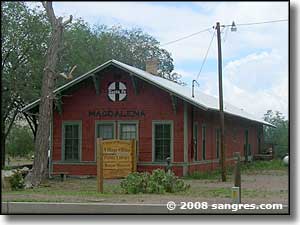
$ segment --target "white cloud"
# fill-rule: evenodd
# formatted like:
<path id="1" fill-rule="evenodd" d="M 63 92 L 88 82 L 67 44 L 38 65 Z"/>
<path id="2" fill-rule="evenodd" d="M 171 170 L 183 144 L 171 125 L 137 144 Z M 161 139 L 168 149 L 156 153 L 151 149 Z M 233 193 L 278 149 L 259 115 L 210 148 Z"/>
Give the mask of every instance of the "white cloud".
<path id="1" fill-rule="evenodd" d="M 251 54 L 237 60 L 231 61 L 224 67 L 223 80 L 223 84 L 224 100 L 243 109 L 248 112 L 260 118 L 262 118 L 265 112 L 270 109 L 280 111 L 288 118 L 288 67 L 283 65 L 281 61 L 283 59 L 275 52 L 261 52 L 259 53 Z M 203 75 L 207 78 L 202 88 L 205 93 L 218 97 L 218 79 L 217 74 L 210 73 Z"/>

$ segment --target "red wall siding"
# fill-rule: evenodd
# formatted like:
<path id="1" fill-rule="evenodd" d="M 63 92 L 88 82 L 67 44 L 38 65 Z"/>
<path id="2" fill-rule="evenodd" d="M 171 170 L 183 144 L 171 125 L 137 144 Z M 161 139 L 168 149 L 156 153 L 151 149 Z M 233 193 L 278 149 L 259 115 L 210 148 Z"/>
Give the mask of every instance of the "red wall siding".
<path id="1" fill-rule="evenodd" d="M 183 101 L 178 98 L 178 105 L 176 114 L 174 115 L 170 94 L 158 88 L 143 81 L 139 80 L 139 94 L 135 95 L 131 78 L 127 73 L 116 70 L 108 72 L 102 71 L 100 83 L 100 95 L 97 96 L 92 82 L 85 82 L 71 92 L 67 93 L 63 97 L 63 113 L 60 115 L 54 111 L 53 126 L 53 150 L 52 154 L 53 166 L 53 171 L 67 171 L 75 175 L 96 175 L 96 165 L 91 164 L 95 159 L 95 121 L 139 120 L 139 139 L 138 143 L 139 157 L 139 162 L 152 162 L 152 120 L 172 120 L 174 129 L 173 158 L 174 162 L 183 162 L 184 127 L 183 120 L 184 116 Z M 190 163 L 194 162 L 193 157 L 193 141 L 192 137 L 193 121 L 198 121 L 198 159 L 201 160 L 202 156 L 202 125 L 206 123 L 206 160 L 212 160 L 216 159 L 216 141 L 215 130 L 218 126 L 219 122 L 219 117 L 217 112 L 205 112 L 199 109 L 195 109 L 194 116 L 192 120 L 192 106 L 188 104 L 188 159 Z M 249 141 L 253 152 L 257 152 L 257 125 L 246 120 L 225 116 L 226 137 L 225 141 L 226 147 L 226 158 L 232 158 L 233 152 L 240 151 L 243 157 L 244 133 L 245 128 L 249 129 Z M 63 165 L 61 161 L 62 135 L 62 125 L 63 121 L 75 121 L 82 121 L 82 162 L 90 162 L 86 165 L 78 164 L 67 164 Z M 101 111 L 104 110 L 118 111 L 137 110 L 143 110 L 146 117 L 127 117 L 119 118 L 109 117 L 97 118 L 88 116 L 89 111 Z M 127 100 L 119 102 L 111 102 L 107 96 L 107 90 L 109 83 L 114 81 L 120 81 L 126 84 L 127 90 Z M 205 164 L 193 165 L 189 165 L 189 172 L 196 170 L 207 170 L 215 169 L 219 163 L 209 162 Z M 154 165 L 148 166 L 138 165 L 138 171 L 150 171 L 155 168 L 162 167 Z M 177 175 L 182 175 L 183 171 L 181 165 L 172 167 Z"/>
<path id="2" fill-rule="evenodd" d="M 139 140 L 138 145 L 140 162 L 152 162 L 152 120 L 172 120 L 174 128 L 174 162 L 182 162 L 183 158 L 183 102 L 178 99 L 178 108 L 176 114 L 174 114 L 170 95 L 166 92 L 156 87 L 142 81 L 140 81 L 140 93 L 135 95 L 130 76 L 124 73 L 119 75 L 116 79 L 114 72 L 102 74 L 103 77 L 100 82 L 100 86 L 101 92 L 99 96 L 96 95 L 93 83 L 87 84 L 82 86 L 67 96 L 63 97 L 63 112 L 61 116 L 56 112 L 54 112 L 53 132 L 53 161 L 61 161 L 62 135 L 62 127 L 63 121 L 82 120 L 82 161 L 95 161 L 95 121 L 137 120 L 139 121 Z M 111 117 L 97 118 L 88 116 L 88 111 L 100 111 L 102 110 L 109 110 L 116 111 L 121 110 L 125 111 L 130 110 L 143 110 L 146 117 L 115 118 Z M 107 94 L 107 88 L 109 83 L 115 81 L 121 81 L 125 83 L 127 87 L 127 100 L 120 102 L 113 102 L 108 99 Z M 64 166 L 61 165 L 53 167 L 55 171 Z M 69 170 L 71 166 L 66 166 L 65 169 Z"/>

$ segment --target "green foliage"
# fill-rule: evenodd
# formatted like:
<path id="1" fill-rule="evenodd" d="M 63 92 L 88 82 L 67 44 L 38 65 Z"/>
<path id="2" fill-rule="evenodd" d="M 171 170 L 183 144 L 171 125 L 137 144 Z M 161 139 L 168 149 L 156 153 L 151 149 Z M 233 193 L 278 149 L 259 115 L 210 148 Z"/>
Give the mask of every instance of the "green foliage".
<path id="1" fill-rule="evenodd" d="M 277 159 L 278 160 L 264 161 L 254 161 L 249 163 L 245 163 L 241 162 L 240 167 L 241 173 L 253 173 L 260 172 L 264 170 L 284 170 L 286 169 L 282 161 Z M 219 169 L 215 169 L 217 170 L 199 172 L 201 171 L 196 171 L 185 176 L 185 179 L 202 179 L 213 180 L 220 179 L 221 177 L 221 170 Z M 234 166 L 227 166 L 226 172 L 227 176 L 232 176 L 234 170 Z"/>
<path id="2" fill-rule="evenodd" d="M 1 4 L 2 8 L 1 34 L 2 52 L 2 113 L 2 133 L 7 134 L 9 125 L 13 123 L 15 119 L 14 115 L 25 105 L 39 98 L 42 82 L 45 61 L 45 57 L 48 46 L 50 36 L 51 28 L 44 9 L 41 9 L 41 5 L 35 8 L 30 8 L 27 3 L 20 2 L 4 2 Z M 180 83 L 180 75 L 172 73 L 173 67 L 173 60 L 170 53 L 164 49 L 160 48 L 159 43 L 155 38 L 139 29 L 125 29 L 121 27 L 108 27 L 100 25 L 92 28 L 83 20 L 77 19 L 67 26 L 64 33 L 63 48 L 60 54 L 57 72 L 69 72 L 71 67 L 78 65 L 73 74 L 74 78 L 111 59 L 115 59 L 142 69 L 144 69 L 146 59 L 154 57 L 158 58 L 159 62 L 159 71 L 161 76 L 174 81 Z M 56 83 L 56 87 L 68 82 L 63 78 L 59 77 Z"/>
<path id="3" fill-rule="evenodd" d="M 6 146 L 8 154 L 13 157 L 20 156 L 27 156 L 33 152 L 34 148 L 34 142 L 32 133 L 28 127 L 24 127 L 15 125 L 11 130 L 11 131 L 6 141 Z"/>
<path id="4" fill-rule="evenodd" d="M 283 164 L 282 160 L 274 159 L 276 160 L 266 161 L 255 161 L 251 163 L 249 163 L 241 164 L 241 171 L 244 172 L 262 171 L 263 170 L 284 170 L 285 168 Z"/>
<path id="5" fill-rule="evenodd" d="M 219 169 L 211 171 L 209 171 L 199 172 L 201 171 L 195 171 L 187 175 L 185 178 L 190 179 L 218 179 L 221 175 L 221 173 Z"/>
<path id="6" fill-rule="evenodd" d="M 16 171 L 9 179 L 9 180 L 12 190 L 20 190 L 24 189 L 25 185 L 23 177 L 21 172 L 20 171 Z"/>
<path id="7" fill-rule="evenodd" d="M 126 178 L 126 179 L 121 182 L 121 188 L 127 193 L 133 194 L 142 193 L 146 193 L 147 183 L 149 179 L 149 173 L 141 173 L 136 172 L 129 174 Z"/>
<path id="8" fill-rule="evenodd" d="M 165 78 L 180 83 L 180 75 L 170 73 L 174 70 L 173 60 L 169 52 L 159 47 L 159 43 L 155 38 L 139 29 L 125 29 L 120 26 L 108 27 L 103 25 L 99 25 L 92 28 L 82 20 L 77 20 L 65 31 L 64 36 L 65 41 L 60 66 L 60 70 L 68 70 L 75 64 L 78 66 L 74 73 L 75 77 L 82 74 L 95 67 L 111 59 L 115 59 L 141 69 L 145 69 L 145 60 L 155 57 L 159 60 L 159 75 Z M 60 84 L 66 82 L 62 79 L 60 79 Z"/>
<path id="9" fill-rule="evenodd" d="M 264 120 L 276 126 L 276 128 L 265 126 L 264 127 L 264 132 L 265 142 L 271 143 L 275 144 L 275 150 L 274 148 L 275 153 L 275 157 L 280 158 L 287 153 L 288 153 L 288 143 L 289 139 L 288 132 L 289 126 L 288 122 L 280 112 L 276 111 L 275 114 L 272 110 L 268 110 L 266 114 L 264 116 Z"/>
<path id="10" fill-rule="evenodd" d="M 165 171 L 160 169 L 152 170 L 152 175 L 146 172 L 140 173 L 137 172 L 129 174 L 121 183 L 121 187 L 125 193 L 133 194 L 144 193 L 154 193 L 161 194 L 167 192 L 171 193 L 183 191 L 187 190 L 190 187 L 184 183 L 184 181 L 175 176 L 174 173 L 165 173 Z"/>
<path id="11" fill-rule="evenodd" d="M 3 167 L 2 170 L 12 170 L 12 167 L 7 165 Z"/>

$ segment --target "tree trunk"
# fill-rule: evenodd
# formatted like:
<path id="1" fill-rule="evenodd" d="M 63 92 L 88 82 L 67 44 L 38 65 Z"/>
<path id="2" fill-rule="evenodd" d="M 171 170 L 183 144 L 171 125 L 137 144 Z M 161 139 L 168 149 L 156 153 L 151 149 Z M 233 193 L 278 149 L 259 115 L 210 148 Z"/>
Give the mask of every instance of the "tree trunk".
<path id="1" fill-rule="evenodd" d="M 47 162 L 49 146 L 50 127 L 53 109 L 53 100 L 54 96 L 53 94 L 56 74 L 55 72 L 57 64 L 59 57 L 59 52 L 61 48 L 62 41 L 63 27 L 68 23 L 62 23 L 62 18 L 60 17 L 57 19 L 54 14 L 52 6 L 52 2 L 42 2 L 47 14 L 52 27 L 52 32 L 50 41 L 47 53 L 43 77 L 41 96 L 39 107 L 39 119 L 35 143 L 35 155 L 33 165 L 33 170 L 28 176 L 26 180 L 26 186 L 29 187 L 34 186 L 38 186 L 47 175 Z M 70 18 L 70 23 L 72 18 Z"/>
<path id="2" fill-rule="evenodd" d="M 5 151 L 6 153 L 5 144 L 5 140 L 6 139 L 2 138 L 1 143 L 1 164 L 3 169 L 5 165 Z M 4 135 L 5 129 L 3 123 L 1 127 L 2 131 L 2 135 Z M 4 122 L 3 120 L 2 122 Z"/>
<path id="3" fill-rule="evenodd" d="M 5 120 L 9 120 L 9 117 L 4 118 L 2 121 L 2 123 L 3 123 L 1 128 L 2 130 L 2 135 L 1 150 L 1 161 L 2 169 L 5 165 L 6 148 L 6 140 L 12 127 L 16 117 L 18 113 L 18 109 L 17 111 L 16 109 L 9 123 L 7 130 L 5 128 Z"/>

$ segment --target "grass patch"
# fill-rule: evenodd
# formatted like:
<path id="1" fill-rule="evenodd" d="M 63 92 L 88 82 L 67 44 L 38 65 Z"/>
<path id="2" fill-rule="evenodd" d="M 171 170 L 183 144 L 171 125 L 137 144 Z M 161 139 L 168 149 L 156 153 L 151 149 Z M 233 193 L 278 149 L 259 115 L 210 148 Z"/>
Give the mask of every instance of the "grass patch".
<path id="1" fill-rule="evenodd" d="M 264 170 L 285 170 L 288 168 L 287 167 L 283 165 L 282 161 L 275 159 L 277 160 L 267 161 L 255 161 L 248 163 L 241 162 L 241 173 L 256 173 L 260 172 Z M 206 171 L 202 172 L 196 171 L 184 177 L 184 179 L 202 179 L 213 180 L 220 179 L 221 175 L 221 170 L 219 169 L 215 169 L 217 170 L 210 171 Z M 227 168 L 226 173 L 229 179 L 230 179 L 233 173 L 234 166 L 227 166 Z"/>
<path id="2" fill-rule="evenodd" d="M 184 177 L 186 179 L 204 179 L 213 180 L 218 179 L 218 176 L 219 178 L 221 173 L 219 169 L 217 169 L 217 170 L 201 172 L 200 171 L 196 171 Z"/>
<path id="3" fill-rule="evenodd" d="M 252 172 L 258 172 L 264 170 L 286 170 L 287 168 L 287 167 L 283 165 L 282 161 L 277 159 L 273 159 L 275 160 L 267 161 L 255 161 L 251 163 L 245 163 L 241 164 L 241 172 L 251 173 Z"/>

